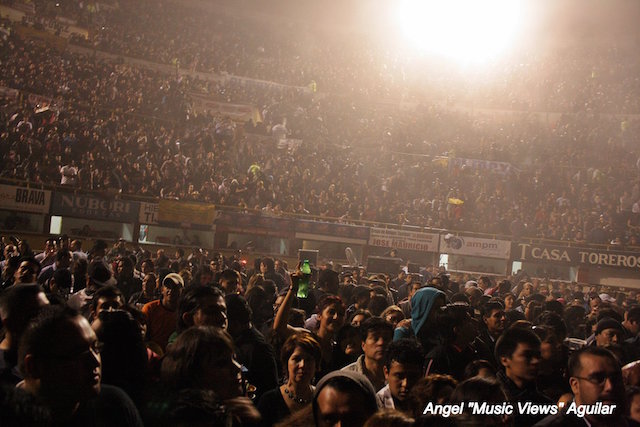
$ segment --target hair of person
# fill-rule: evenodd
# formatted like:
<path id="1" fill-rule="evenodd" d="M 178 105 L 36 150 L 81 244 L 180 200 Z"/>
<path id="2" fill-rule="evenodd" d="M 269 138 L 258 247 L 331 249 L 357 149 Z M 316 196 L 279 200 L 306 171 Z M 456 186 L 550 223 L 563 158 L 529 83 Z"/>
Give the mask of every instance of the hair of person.
<path id="1" fill-rule="evenodd" d="M 385 352 L 384 361 L 384 366 L 390 369 L 392 364 L 394 361 L 402 365 L 407 365 L 423 367 L 425 362 L 423 349 L 419 342 L 413 339 L 400 339 L 390 343 Z"/>
<path id="2" fill-rule="evenodd" d="M 454 340 L 456 336 L 454 329 L 462 327 L 465 323 L 473 321 L 469 313 L 469 307 L 462 305 L 446 305 L 434 320 L 434 330 L 443 338 L 446 343 Z"/>
<path id="3" fill-rule="evenodd" d="M 0 293 L 0 319 L 12 319 L 16 314 L 21 315 L 25 309 L 25 305 L 29 304 L 37 297 L 39 293 L 44 293 L 43 289 L 37 283 L 31 283 L 27 284 L 16 284 L 9 287 Z M 7 327 L 9 325 L 5 323 L 3 326 Z"/>
<path id="4" fill-rule="evenodd" d="M 205 264 L 201 266 L 198 272 L 198 276 L 200 277 L 204 275 L 208 275 L 212 276 L 214 275 L 213 271 L 210 267 L 210 266 Z"/>
<path id="5" fill-rule="evenodd" d="M 364 425 L 364 427 L 413 427 L 415 420 L 399 410 L 393 409 L 384 409 L 378 411 L 371 417 L 367 421 Z"/>
<path id="6" fill-rule="evenodd" d="M 640 323 L 640 305 L 635 305 L 631 306 L 627 311 L 627 319 L 629 322 L 633 322 Z"/>
<path id="7" fill-rule="evenodd" d="M 245 324 L 251 321 L 252 315 L 252 311 L 244 297 L 240 295 L 236 294 L 229 294 L 224 297 L 227 308 L 227 314 L 229 322 Z"/>
<path id="8" fill-rule="evenodd" d="M 450 394 L 446 389 L 453 389 L 459 384 L 451 375 L 431 374 L 426 377 L 420 378 L 413 387 L 410 392 L 410 405 L 416 417 L 420 415 L 424 409 L 427 402 L 436 402 L 440 400 L 449 401 Z"/>
<path id="9" fill-rule="evenodd" d="M 266 302 L 270 304 L 272 298 L 269 297 L 264 289 L 258 286 L 257 286 L 250 289 L 245 292 L 244 296 L 246 300 L 253 312 L 255 312 L 260 306 Z"/>
<path id="10" fill-rule="evenodd" d="M 551 300 L 553 301 L 547 301 L 543 303 L 543 310 L 553 312 L 559 315 L 562 315 L 563 311 L 563 306 L 561 302 L 556 300 Z"/>
<path id="11" fill-rule="evenodd" d="M 67 306 L 51 305 L 43 308 L 37 317 L 32 320 L 21 339 L 18 352 L 18 366 L 21 372 L 26 378 L 29 373 L 25 371 L 24 366 L 25 355 L 29 354 L 33 356 L 35 361 L 47 359 L 47 355 L 50 349 L 68 329 L 68 323 L 77 317 L 81 316 L 78 312 Z"/>
<path id="12" fill-rule="evenodd" d="M 371 298 L 367 307 L 373 316 L 380 316 L 383 311 L 390 305 L 386 297 L 378 294 Z"/>
<path id="13" fill-rule="evenodd" d="M 147 351 L 142 337 L 140 324 L 125 310 L 102 311 L 98 316 L 99 322 L 96 334 L 103 347 L 101 351 L 102 367 L 102 379 L 104 383 L 114 385 L 122 388 L 129 393 L 134 400 L 138 398 L 144 384 L 148 361 Z"/>
<path id="14" fill-rule="evenodd" d="M 508 328 L 513 325 L 521 321 L 526 321 L 526 317 L 525 317 L 524 313 L 521 312 L 517 310 L 510 310 L 505 312 L 505 328 Z"/>
<path id="15" fill-rule="evenodd" d="M 275 300 L 275 296 L 277 291 L 277 287 L 274 281 L 269 279 L 263 279 L 261 283 L 257 285 L 267 292 L 267 295 L 271 296 L 270 299 L 272 302 Z"/>
<path id="16" fill-rule="evenodd" d="M 396 305 L 392 305 L 385 308 L 385 309 L 380 315 L 380 317 L 386 320 L 386 316 L 393 313 L 397 313 L 402 314 L 402 315 L 404 319 L 404 313 L 400 307 Z"/>
<path id="17" fill-rule="evenodd" d="M 94 313 L 97 308 L 100 298 L 112 298 L 116 299 L 119 298 L 124 305 L 125 301 L 122 292 L 115 286 L 109 285 L 99 288 L 94 294 L 91 303 L 91 309 Z"/>
<path id="18" fill-rule="evenodd" d="M 289 359 L 298 347 L 299 348 L 308 355 L 312 356 L 316 363 L 316 367 L 320 367 L 321 357 L 321 350 L 319 342 L 314 335 L 308 332 L 299 332 L 289 336 L 282 346 L 280 356 L 281 365 L 286 376 L 288 372 L 287 369 Z"/>
<path id="19" fill-rule="evenodd" d="M 266 268 L 268 272 L 270 272 L 275 270 L 275 262 L 273 258 L 269 257 L 265 257 L 260 260 L 260 261 Z"/>
<path id="20" fill-rule="evenodd" d="M 179 334 L 191 326 L 186 324 L 183 318 L 185 313 L 194 313 L 200 306 L 203 302 L 205 298 L 211 297 L 218 298 L 224 296 L 220 289 L 204 285 L 196 285 L 185 288 L 182 293 L 179 300 L 177 314 L 177 319 L 176 332 Z"/>
<path id="21" fill-rule="evenodd" d="M 483 305 L 481 307 L 481 314 L 483 318 L 485 317 L 489 317 L 493 311 L 498 310 L 504 310 L 504 306 L 502 302 L 498 299 L 496 298 L 492 298 L 492 299 L 488 301 Z"/>
<path id="22" fill-rule="evenodd" d="M 333 270 L 325 269 L 319 271 L 318 276 L 318 286 L 319 288 L 335 292 L 337 291 L 337 286 L 339 283 L 339 274 Z"/>
<path id="23" fill-rule="evenodd" d="M 372 313 L 369 310 L 365 309 L 359 309 L 355 311 L 354 311 L 351 316 L 347 319 L 348 323 L 351 323 L 354 318 L 359 315 L 365 316 L 364 317 L 363 321 L 372 317 Z"/>
<path id="24" fill-rule="evenodd" d="M 361 341 L 365 342 L 370 332 L 381 332 L 388 331 L 392 337 L 394 332 L 393 326 L 390 323 L 383 319 L 379 317 L 371 317 L 360 324 Z"/>
<path id="25" fill-rule="evenodd" d="M 361 298 L 365 298 L 370 299 L 371 289 L 370 287 L 363 285 L 357 285 L 354 290 L 353 295 L 354 302 L 358 302 L 356 301 Z"/>
<path id="26" fill-rule="evenodd" d="M 191 327 L 180 333 L 174 344 L 168 348 L 161 366 L 161 379 L 170 389 L 177 390 L 189 388 L 202 388 L 203 370 L 213 354 L 219 355 L 226 350 L 231 358 L 234 351 L 234 347 L 232 339 L 226 331 L 215 327 Z"/>
<path id="27" fill-rule="evenodd" d="M 306 313 L 304 310 L 296 308 L 291 308 L 288 320 L 288 324 L 294 327 L 304 328 L 305 321 L 306 317 Z"/>
<path id="28" fill-rule="evenodd" d="M 548 326 L 552 328 L 557 336 L 562 340 L 566 337 L 567 333 L 567 329 L 566 324 L 563 318 L 557 313 L 553 311 L 545 311 L 536 319 L 536 323 L 541 326 Z"/>
<path id="29" fill-rule="evenodd" d="M 26 261 L 37 267 L 36 270 L 36 276 L 41 270 L 41 265 L 33 255 L 28 255 L 24 256 L 20 256 L 20 263 L 21 264 Z"/>
<path id="30" fill-rule="evenodd" d="M 581 362 L 581 358 L 586 355 L 588 356 L 601 357 L 609 359 L 618 371 L 621 369 L 619 359 L 609 350 L 603 347 L 595 346 L 586 346 L 572 353 L 569 358 L 567 374 L 572 377 L 577 376 L 582 367 Z"/>
<path id="31" fill-rule="evenodd" d="M 613 308 L 609 307 L 605 307 L 607 308 L 602 308 L 598 311 L 597 320 L 598 321 L 605 318 L 609 317 L 621 323 L 622 323 L 623 319 L 623 317 L 618 311 Z"/>
<path id="32" fill-rule="evenodd" d="M 528 329 L 514 328 L 510 328 L 503 333 L 497 340 L 495 350 L 495 356 L 498 361 L 503 357 L 511 358 L 519 344 L 527 344 L 533 347 L 539 348 L 541 343 L 539 338 L 535 333 Z"/>
<path id="33" fill-rule="evenodd" d="M 234 270 L 230 269 L 224 269 L 220 275 L 219 281 L 229 280 L 238 280 L 238 274 L 239 273 Z"/>
<path id="34" fill-rule="evenodd" d="M 73 284 L 73 276 L 70 270 L 66 269 L 56 269 L 52 277 L 58 287 L 61 288 L 70 289 Z"/>
<path id="35" fill-rule="evenodd" d="M 152 259 L 148 258 L 145 258 L 140 264 L 141 267 L 144 263 L 149 264 L 151 266 L 151 270 L 154 271 L 155 269 L 155 265 Z"/>
<path id="36" fill-rule="evenodd" d="M 178 391 L 171 395 L 167 401 L 162 403 L 160 411 L 152 415 L 153 425 L 158 425 L 159 427 L 224 425 L 228 419 L 229 414 L 224 404 L 212 390 L 196 389 L 185 389 Z"/>
<path id="37" fill-rule="evenodd" d="M 70 251 L 68 250 L 59 250 L 56 252 L 55 261 L 57 262 L 62 261 L 66 259 L 72 259 L 72 255 Z"/>
<path id="38" fill-rule="evenodd" d="M 339 312 L 344 313 L 346 309 L 342 300 L 340 297 L 332 295 L 328 295 L 322 298 L 318 304 L 318 310 L 320 314 L 325 309 L 330 306 L 335 305 L 337 306 Z"/>
<path id="39" fill-rule="evenodd" d="M 513 286 L 512 282 L 506 279 L 502 279 L 498 284 L 498 290 L 501 295 L 505 296 L 507 293 L 511 293 L 511 288 L 512 290 Z"/>
<path id="40" fill-rule="evenodd" d="M 450 297 L 450 301 L 453 305 L 453 303 L 464 303 L 468 305 L 470 304 L 470 300 L 468 296 L 461 292 L 459 292 L 454 294 Z"/>
<path id="41" fill-rule="evenodd" d="M 479 360 L 474 360 L 468 364 L 465 368 L 464 373 L 464 378 L 467 379 L 477 376 L 480 372 L 481 369 L 486 369 L 490 371 L 495 376 L 495 369 L 493 365 L 489 361 L 482 359 L 477 359 Z"/>
<path id="42" fill-rule="evenodd" d="M 626 391 L 625 395 L 627 400 L 627 409 L 630 409 L 635 396 L 640 395 L 640 387 L 636 386 L 627 386 L 625 387 Z"/>
<path id="43" fill-rule="evenodd" d="M 500 402 L 509 401 L 502 387 L 498 381 L 494 379 L 489 379 L 478 377 L 472 377 L 458 384 L 451 396 L 451 402 L 481 401 Z"/>

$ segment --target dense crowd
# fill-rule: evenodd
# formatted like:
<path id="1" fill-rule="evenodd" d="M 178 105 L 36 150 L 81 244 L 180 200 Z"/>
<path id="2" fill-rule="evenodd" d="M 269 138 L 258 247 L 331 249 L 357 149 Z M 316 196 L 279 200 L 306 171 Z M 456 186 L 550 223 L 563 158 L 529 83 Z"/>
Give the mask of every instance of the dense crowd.
<path id="1" fill-rule="evenodd" d="M 25 97 L 2 99 L 2 176 L 45 185 L 56 182 L 85 189 L 202 201 L 264 211 L 269 214 L 295 213 L 354 220 L 363 220 L 490 233 L 625 245 L 636 245 L 640 221 L 640 190 L 634 138 L 640 123 L 637 119 L 602 116 L 594 114 L 565 115 L 549 121 L 526 115 L 504 116 L 471 114 L 430 105 L 404 111 L 385 105 L 348 101 L 341 97 L 315 96 L 294 90 L 266 89 L 164 74 L 96 56 L 61 52 L 10 36 L 2 42 L 7 56 L 0 74 L 2 86 L 54 99 L 55 108 L 44 112 Z M 225 102 L 252 102 L 261 109 L 262 122 L 237 123 L 220 114 L 198 112 L 191 107 L 190 94 L 204 94 Z M 505 162 L 513 166 L 508 174 L 489 173 L 479 168 L 455 165 L 453 157 Z M 277 134 L 304 142 L 297 150 L 277 150 L 275 141 L 259 137 Z M 464 201 L 460 206 L 448 202 L 453 199 Z"/>
<path id="2" fill-rule="evenodd" d="M 86 252 L 81 241 L 63 236 L 47 239 L 42 251 L 36 254 L 25 240 L 3 238 L 0 313 L 3 328 L 0 349 L 0 404 L 4 426 L 116 425 L 135 426 L 217 425 L 288 426 L 307 425 L 400 426 L 445 425 L 551 426 L 560 425 L 637 425 L 639 421 L 640 296 L 637 292 L 531 279 L 523 275 L 504 278 L 456 276 L 431 266 L 423 266 L 418 273 L 368 275 L 363 267 L 337 272 L 330 261 L 318 266 L 309 277 L 282 261 L 264 256 L 248 266 L 243 259 L 200 250 L 153 253 L 120 240 L 111 245 L 99 240 Z M 474 411 L 470 402 L 513 408 L 509 411 Z"/>
<path id="3" fill-rule="evenodd" d="M 324 28 L 274 15 L 273 19 L 242 15 L 235 9 L 210 7 L 184 2 L 179 5 L 172 2 L 124 1 L 116 8 L 109 8 L 90 14 L 93 18 L 89 39 L 75 38 L 74 42 L 121 55 L 141 58 L 165 64 L 177 64 L 184 69 L 229 74 L 301 86 L 313 84 L 322 91 L 378 99 L 401 99 L 415 101 L 430 99 L 476 106 L 531 111 L 560 111 L 569 112 L 592 111 L 607 113 L 640 113 L 640 82 L 636 77 L 640 69 L 640 63 L 635 55 L 636 43 L 632 36 L 618 44 L 586 43 L 580 46 L 558 47 L 551 50 L 520 51 L 502 61 L 473 73 L 458 70 L 428 58 L 404 60 L 404 50 L 386 45 L 372 36 Z M 85 8 L 70 14 L 86 21 L 87 14 Z"/>

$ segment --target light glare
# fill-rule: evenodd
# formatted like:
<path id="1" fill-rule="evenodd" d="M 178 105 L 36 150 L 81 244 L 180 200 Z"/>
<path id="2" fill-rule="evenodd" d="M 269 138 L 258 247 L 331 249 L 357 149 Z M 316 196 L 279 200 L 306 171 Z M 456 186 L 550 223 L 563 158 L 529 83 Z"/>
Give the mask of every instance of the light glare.
<path id="1" fill-rule="evenodd" d="M 520 24 L 523 13 L 522 0 L 404 0 L 398 10 L 398 21 L 405 36 L 412 45 L 420 51 L 442 55 L 463 63 L 476 63 L 485 61 L 494 57 L 505 50 L 513 42 Z"/>

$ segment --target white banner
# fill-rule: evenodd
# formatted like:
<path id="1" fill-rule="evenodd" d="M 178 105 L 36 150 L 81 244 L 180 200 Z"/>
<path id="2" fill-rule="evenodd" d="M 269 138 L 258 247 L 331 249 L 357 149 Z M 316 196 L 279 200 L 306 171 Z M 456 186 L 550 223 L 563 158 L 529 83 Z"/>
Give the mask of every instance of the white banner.
<path id="1" fill-rule="evenodd" d="M 0 185 L 0 208 L 10 210 L 45 214 L 49 212 L 51 197 L 51 191 L 30 188 L 5 185 Z"/>
<path id="2" fill-rule="evenodd" d="M 440 252 L 448 254 L 466 255 L 493 258 L 508 259 L 510 255 L 511 241 L 487 239 L 464 236 L 455 236 L 450 233 L 445 235 L 440 235 Z"/>
<path id="3" fill-rule="evenodd" d="M 425 233 L 394 229 L 372 228 L 370 230 L 369 245 L 373 246 L 425 252 L 438 252 L 438 233 Z"/>
<path id="4" fill-rule="evenodd" d="M 139 213 L 139 222 L 142 224 L 158 224 L 158 218 L 159 204 L 153 203 L 141 202 Z"/>

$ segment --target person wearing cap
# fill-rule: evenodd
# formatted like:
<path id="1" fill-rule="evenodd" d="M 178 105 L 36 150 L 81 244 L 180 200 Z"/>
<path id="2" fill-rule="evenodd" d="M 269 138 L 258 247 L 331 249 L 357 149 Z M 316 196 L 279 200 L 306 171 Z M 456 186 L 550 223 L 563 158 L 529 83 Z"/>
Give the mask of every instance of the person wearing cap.
<path id="1" fill-rule="evenodd" d="M 316 427 L 332 426 L 336 425 L 347 426 L 362 426 L 378 409 L 376 394 L 372 385 L 366 376 L 354 371 L 334 371 L 324 376 L 317 384 L 312 404 L 314 422 Z"/>
<path id="2" fill-rule="evenodd" d="M 596 326 L 594 346 L 602 347 L 608 347 L 612 345 L 621 342 L 624 335 L 624 332 L 622 324 L 616 320 L 611 318 L 606 318 L 599 320 Z"/>
<path id="3" fill-rule="evenodd" d="M 143 305 L 142 311 L 147 317 L 148 332 L 149 340 L 165 350 L 170 336 L 175 331 L 177 322 L 177 313 L 178 305 L 181 293 L 184 287 L 184 282 L 181 276 L 176 273 L 168 273 L 162 281 L 161 292 L 161 298 Z"/>

